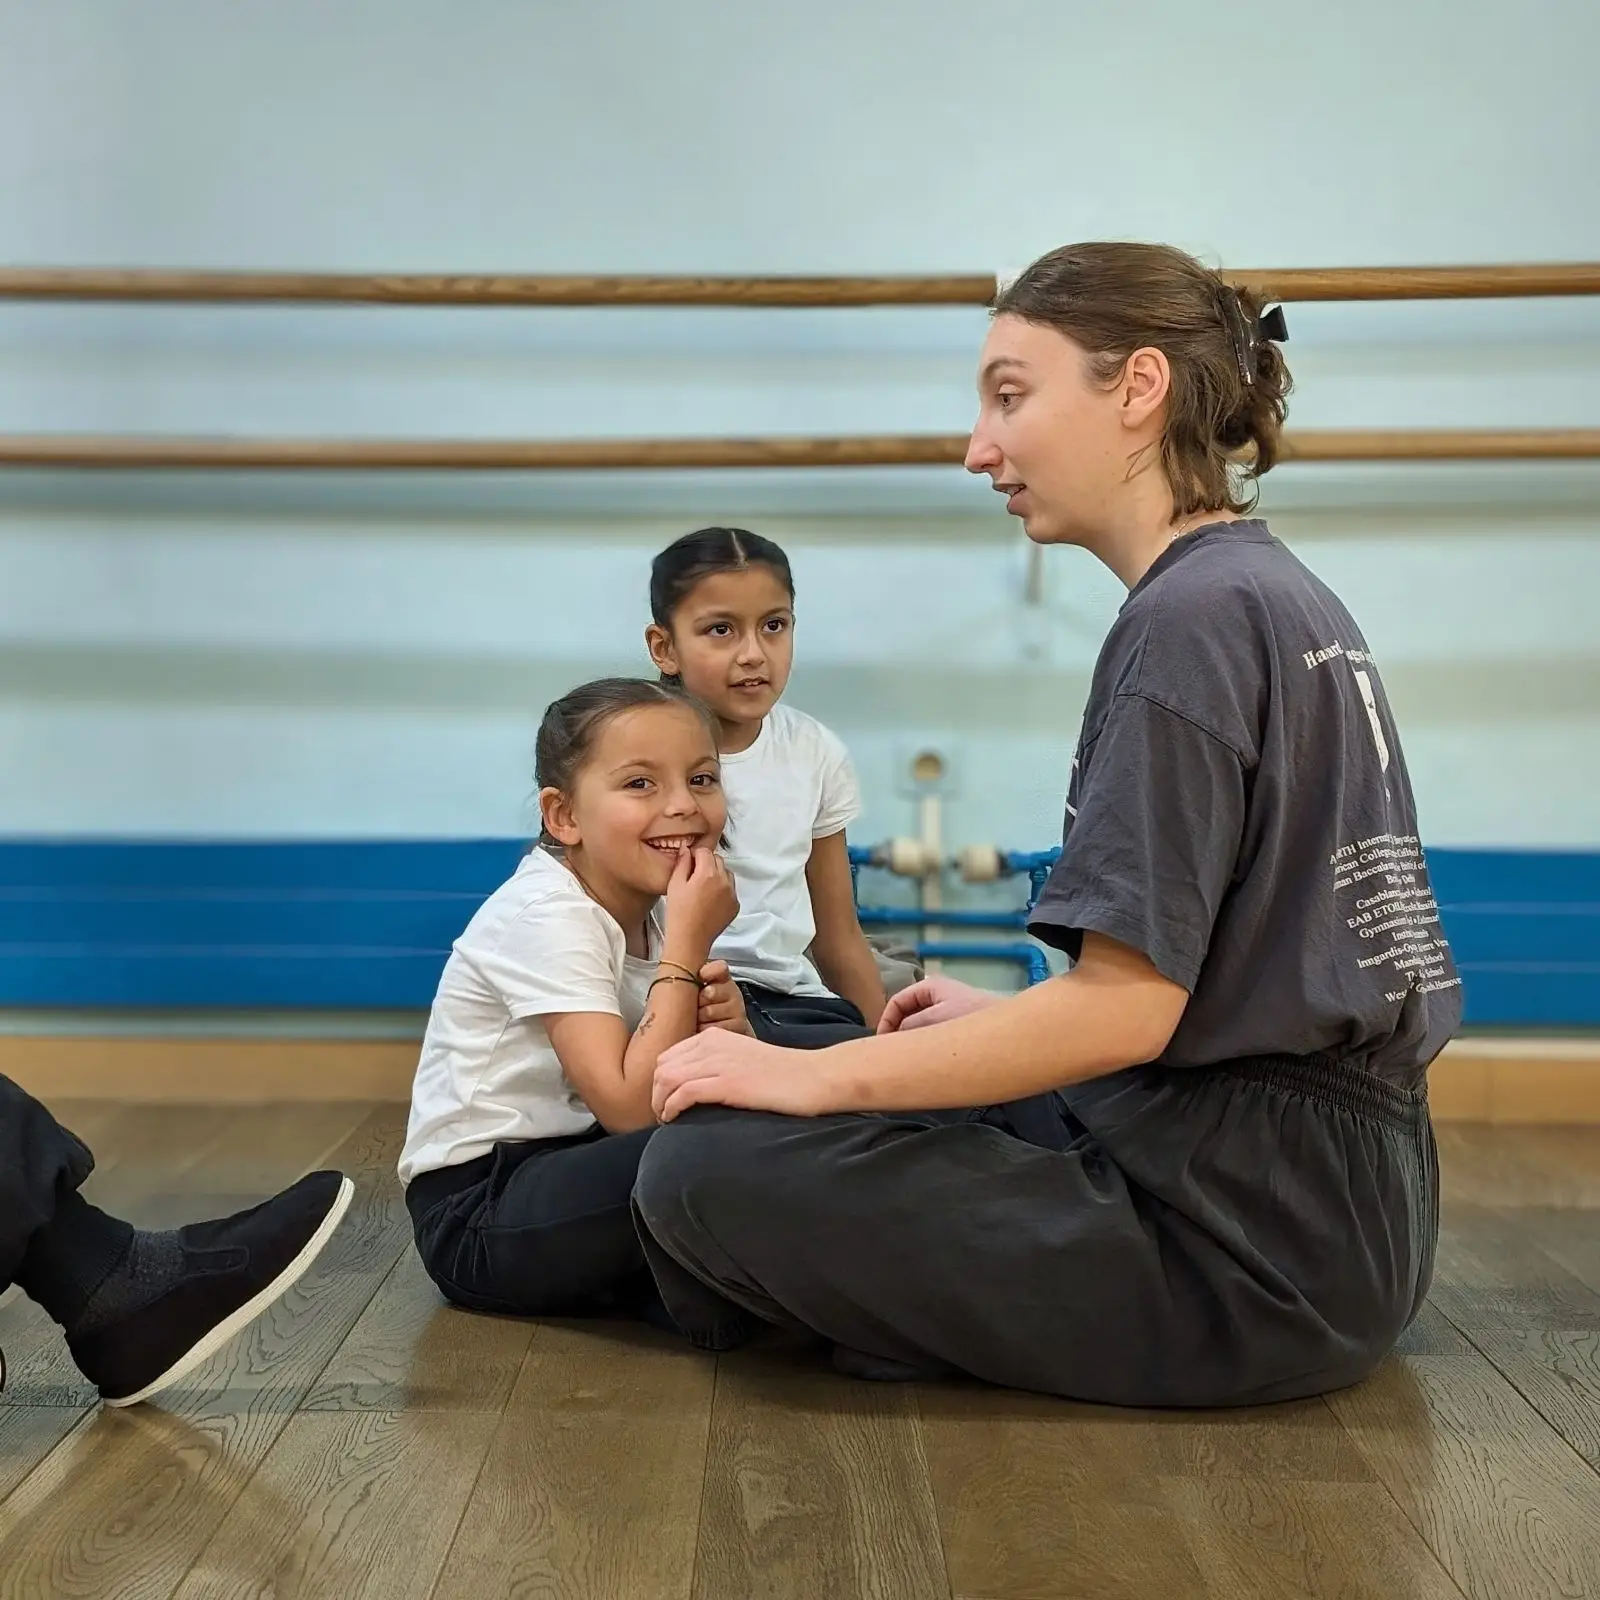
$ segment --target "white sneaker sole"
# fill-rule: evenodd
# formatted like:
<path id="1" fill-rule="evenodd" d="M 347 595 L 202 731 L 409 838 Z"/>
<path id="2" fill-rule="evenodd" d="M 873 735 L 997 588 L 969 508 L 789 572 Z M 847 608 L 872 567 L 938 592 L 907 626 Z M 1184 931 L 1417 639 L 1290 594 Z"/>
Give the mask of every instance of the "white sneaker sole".
<path id="1" fill-rule="evenodd" d="M 292 1262 L 266 1287 L 215 1326 L 154 1381 L 127 1397 L 101 1399 L 106 1408 L 122 1408 L 141 1403 L 180 1381 L 238 1334 L 295 1284 L 313 1264 L 335 1232 L 349 1208 L 355 1192 L 354 1182 L 347 1176 L 321 1224 Z"/>

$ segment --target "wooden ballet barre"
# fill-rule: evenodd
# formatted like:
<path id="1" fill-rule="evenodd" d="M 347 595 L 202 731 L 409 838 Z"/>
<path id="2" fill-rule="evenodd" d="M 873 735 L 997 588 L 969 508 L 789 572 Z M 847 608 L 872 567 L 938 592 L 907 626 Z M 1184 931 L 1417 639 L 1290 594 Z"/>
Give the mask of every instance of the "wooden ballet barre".
<path id="1" fill-rule="evenodd" d="M 510 439 L 351 439 L 185 437 L 181 436 L 0 435 L 0 467 L 267 469 L 280 470 L 586 470 L 852 467 L 956 464 L 965 456 L 966 435 L 817 438 L 813 437 L 542 440 Z"/>
<path id="2" fill-rule="evenodd" d="M 1600 429 L 1524 430 L 1309 430 L 1285 433 L 1280 461 L 1346 462 L 1350 461 L 1543 460 L 1600 458 Z"/>
<path id="3" fill-rule="evenodd" d="M 766 277 L 453 274 L 365 274 L 144 269 L 0 268 L 0 299 L 206 303 L 288 302 L 452 306 L 690 306 L 785 307 L 988 304 L 996 291 L 994 275 L 823 277 Z"/>
<path id="4" fill-rule="evenodd" d="M 24 435 L 0 436 L 0 468 L 215 470 L 356 470 L 549 471 L 880 467 L 960 464 L 969 445 L 966 434 L 827 437 L 524 440 L 520 439 L 261 438 L 164 435 Z M 1309 430 L 1285 435 L 1282 460 L 1337 462 L 1600 459 L 1600 429 L 1559 430 Z"/>
<path id="5" fill-rule="evenodd" d="M 996 293 L 995 275 L 750 277 L 458 274 L 368 274 L 268 271 L 14 267 L 0 269 L 0 299 L 166 303 L 299 303 L 458 306 L 611 306 L 856 307 L 878 305 L 987 305 Z M 1273 300 L 1292 302 L 1519 298 L 1600 294 L 1600 263 L 1364 268 L 1306 268 L 1230 271 L 1224 276 Z"/>
<path id="6" fill-rule="evenodd" d="M 1525 298 L 1600 295 L 1600 263 L 1530 265 L 1250 270 L 1227 271 L 1222 275 L 1235 286 L 1252 290 L 1266 300 L 1289 302 L 1330 302 Z"/>

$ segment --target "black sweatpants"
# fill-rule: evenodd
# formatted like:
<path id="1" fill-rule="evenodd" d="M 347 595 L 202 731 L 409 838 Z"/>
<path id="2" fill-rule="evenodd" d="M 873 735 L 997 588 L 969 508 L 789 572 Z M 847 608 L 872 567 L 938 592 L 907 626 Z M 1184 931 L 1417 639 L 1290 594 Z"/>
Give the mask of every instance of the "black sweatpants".
<path id="1" fill-rule="evenodd" d="M 1143 1067 L 996 1112 L 806 1118 L 701 1108 L 658 1130 L 641 1163 L 634 1201 L 651 1265 L 672 1317 L 703 1348 L 727 1348 L 749 1335 L 752 1318 L 804 1329 L 863 1354 L 926 1369 L 952 1369 L 1003 1385 L 1095 1401 L 1146 1406 L 1219 1406 L 1297 1398 L 1345 1386 L 1370 1373 L 1418 1311 L 1430 1280 L 1437 1232 L 1437 1167 L 1424 1091 L 1394 1088 L 1353 1067 L 1324 1059 L 1276 1058 L 1185 1072 Z"/>
<path id="2" fill-rule="evenodd" d="M 463 1164 L 418 1174 L 405 1191 L 417 1247 L 428 1274 L 448 1300 L 475 1311 L 529 1316 L 642 1315 L 659 1319 L 659 1302 L 631 1216 L 630 1197 L 641 1156 L 653 1128 L 609 1136 L 598 1126 L 578 1136 L 499 1144 L 492 1152 Z"/>
<path id="3" fill-rule="evenodd" d="M 45 1107 L 9 1079 L 0 1075 L 0 1291 L 13 1282 L 33 1235 L 51 1220 L 62 1198 L 78 1190 L 93 1169 L 93 1157 L 85 1145 L 57 1122 Z"/>
<path id="4" fill-rule="evenodd" d="M 818 1049 L 872 1034 L 857 1006 L 839 997 L 790 995 L 748 983 L 740 983 L 748 1018 L 755 1036 L 763 1042 L 796 1049 Z"/>

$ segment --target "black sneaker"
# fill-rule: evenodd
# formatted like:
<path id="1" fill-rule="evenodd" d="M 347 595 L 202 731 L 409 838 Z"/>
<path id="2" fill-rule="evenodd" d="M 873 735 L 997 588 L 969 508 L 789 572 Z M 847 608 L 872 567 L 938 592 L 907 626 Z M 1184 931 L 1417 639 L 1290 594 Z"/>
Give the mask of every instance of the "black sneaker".
<path id="1" fill-rule="evenodd" d="M 332 1236 L 354 1197 L 354 1184 L 339 1172 L 312 1173 L 274 1198 L 229 1218 L 192 1224 L 178 1230 L 184 1257 L 183 1270 L 143 1305 L 81 1336 L 68 1335 L 68 1346 L 81 1373 L 96 1385 L 106 1406 L 121 1407 L 144 1401 L 183 1378 L 256 1318 L 307 1271 Z"/>

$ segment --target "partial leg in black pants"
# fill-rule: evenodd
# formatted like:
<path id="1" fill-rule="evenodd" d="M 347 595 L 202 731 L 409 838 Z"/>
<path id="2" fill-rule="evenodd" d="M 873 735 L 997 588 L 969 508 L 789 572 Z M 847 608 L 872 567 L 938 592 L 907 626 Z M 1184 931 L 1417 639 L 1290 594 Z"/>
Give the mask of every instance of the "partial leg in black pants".
<path id="1" fill-rule="evenodd" d="M 652 1267 L 673 1318 L 703 1347 L 725 1348 L 747 1334 L 753 1319 L 806 1329 L 842 1347 L 915 1372 L 954 1369 L 995 1383 L 1096 1401 L 1149 1406 L 1211 1406 L 1288 1399 L 1344 1386 L 1370 1373 L 1415 1313 L 1428 1284 L 1436 1226 L 1433 1149 L 1424 1100 L 1367 1092 L 1217 1069 L 1110 1084 L 1094 1107 L 1099 1133 L 1080 1122 L 1066 1149 L 1043 1149 L 985 1121 L 902 1116 L 801 1119 L 700 1107 L 658 1131 L 641 1165 L 634 1203 Z"/>
<path id="2" fill-rule="evenodd" d="M 762 1042 L 792 1049 L 817 1049 L 872 1035 L 859 1008 L 849 1001 L 833 996 L 788 995 L 744 982 L 740 986 L 753 1034 Z"/>
<path id="3" fill-rule="evenodd" d="M 159 1233 L 142 1231 L 86 1202 L 78 1192 L 94 1166 L 88 1148 L 12 1081 L 0 1076 L 0 1289 L 13 1281 L 63 1327 L 74 1361 L 110 1405 L 132 1405 L 176 1383 L 242 1329 L 303 1276 L 336 1229 L 354 1193 L 350 1181 L 334 1171 L 312 1174 L 266 1203 L 234 1217 Z"/>
<path id="4" fill-rule="evenodd" d="M 666 1323 L 631 1215 L 630 1198 L 639 1164 L 653 1128 L 609 1136 L 599 1127 L 579 1136 L 499 1144 L 492 1152 L 463 1164 L 418 1174 L 406 1192 L 418 1250 L 428 1274 L 449 1300 L 474 1311 L 526 1316 L 637 1315 Z"/>

